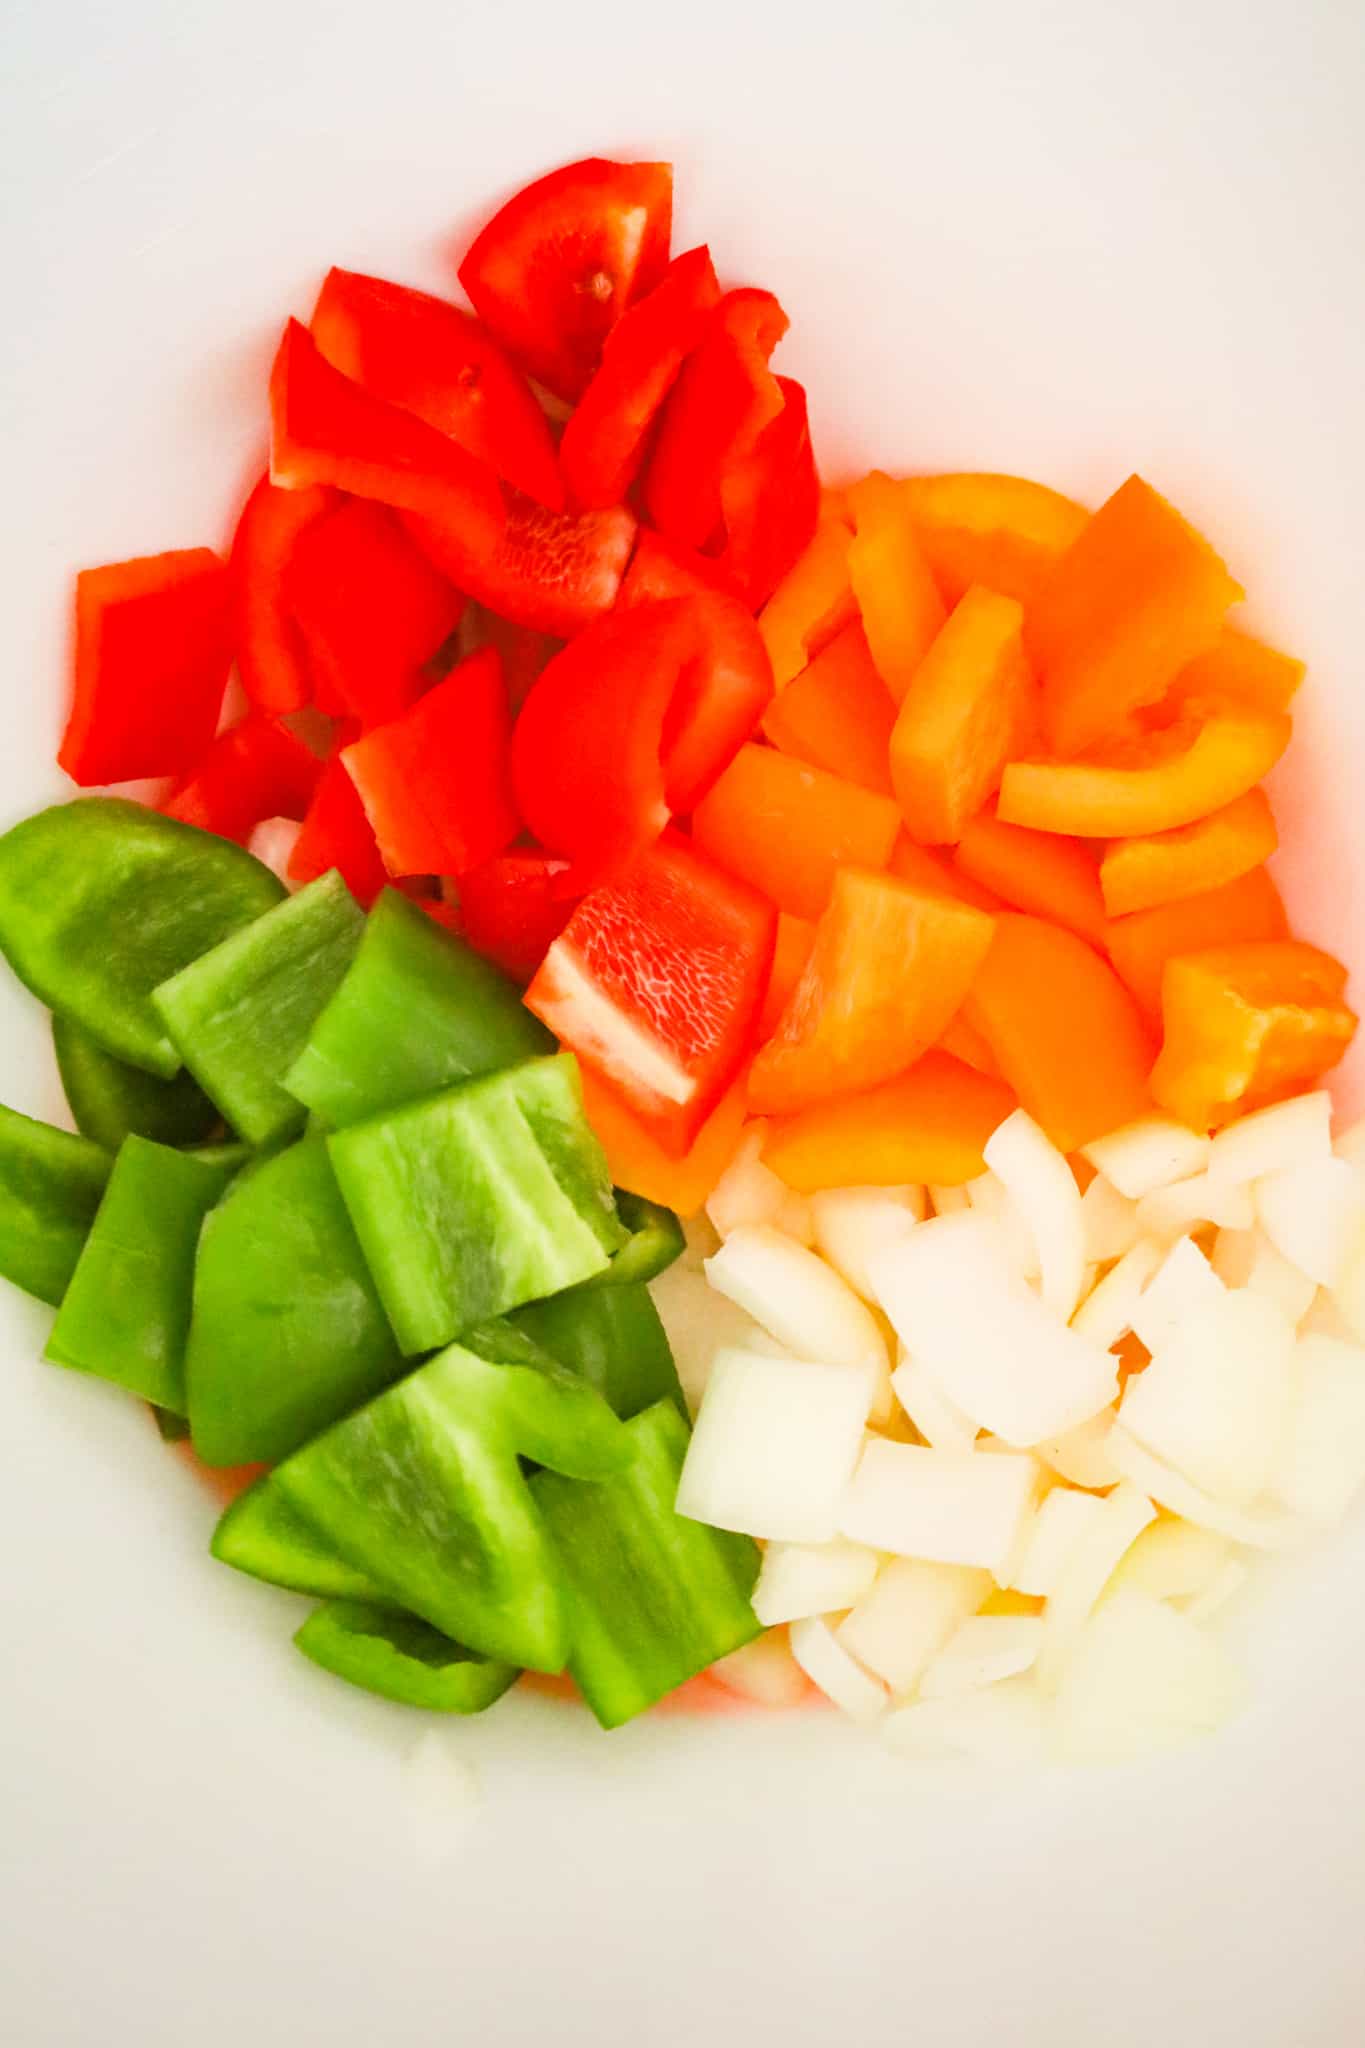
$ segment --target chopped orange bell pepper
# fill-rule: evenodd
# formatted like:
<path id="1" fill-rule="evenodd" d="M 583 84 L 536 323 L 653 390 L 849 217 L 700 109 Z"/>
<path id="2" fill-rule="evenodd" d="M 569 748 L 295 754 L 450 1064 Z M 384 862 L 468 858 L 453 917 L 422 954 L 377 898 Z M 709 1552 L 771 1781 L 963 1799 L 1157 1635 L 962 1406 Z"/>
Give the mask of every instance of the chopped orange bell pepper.
<path id="1" fill-rule="evenodd" d="M 1278 839 L 1274 818 L 1263 789 L 1256 788 L 1197 822 L 1162 833 L 1111 841 L 1101 860 L 1099 874 L 1105 907 L 1111 916 L 1123 916 L 1217 888 L 1261 865 L 1276 850 Z"/>
<path id="2" fill-rule="evenodd" d="M 909 832 L 918 842 L 932 844 L 956 842 L 968 822 L 998 787 L 1005 764 L 1019 750 L 1032 721 L 1035 690 L 1023 649 L 1023 608 L 1015 601 L 975 585 L 960 601 L 925 654 L 899 712 L 890 742 L 890 775 Z"/>
<path id="3" fill-rule="evenodd" d="M 692 814 L 693 839 L 722 866 L 748 882 L 793 917 L 816 919 L 825 907 L 839 865 L 885 868 L 900 825 L 893 801 L 772 749 L 748 742 L 739 751 Z"/>
<path id="4" fill-rule="evenodd" d="M 969 903 L 993 913 L 1005 907 L 994 894 L 957 869 L 945 855 L 917 844 L 903 832 L 897 838 L 888 865 L 888 872 L 926 891 Z"/>
<path id="5" fill-rule="evenodd" d="M 984 1074 L 999 1079 L 999 1069 L 989 1045 L 976 1027 L 969 1022 L 961 1009 L 954 1017 L 939 1039 L 939 1049 Z"/>
<path id="6" fill-rule="evenodd" d="M 1091 517 L 1084 507 L 1050 488 L 1010 474 L 958 473 L 905 478 L 903 485 L 920 545 L 946 602 L 954 605 L 972 584 L 979 583 L 1028 605 L 1054 563 L 1077 539 Z"/>
<path id="7" fill-rule="evenodd" d="M 1173 697 L 1221 698 L 1265 711 L 1286 711 L 1304 678 L 1305 664 L 1233 628 L 1225 627 L 1212 648 L 1182 669 L 1171 688 Z"/>
<path id="8" fill-rule="evenodd" d="M 586 1113 L 606 1155 L 614 1185 L 675 1210 L 682 1217 L 698 1214 L 737 1150 L 746 1115 L 744 1076 L 735 1081 L 704 1123 L 686 1153 L 679 1157 L 669 1154 L 613 1088 L 585 1066 L 580 1072 Z"/>
<path id="9" fill-rule="evenodd" d="M 857 531 L 847 554 L 848 571 L 874 663 L 896 702 L 900 704 L 920 663 L 948 613 L 918 541 L 908 499 L 900 486 L 880 472 L 873 472 L 849 489 L 848 496 Z"/>
<path id="10" fill-rule="evenodd" d="M 1110 921 L 1108 944 L 1113 967 L 1151 1018 L 1160 1017 L 1164 974 L 1168 960 L 1215 946 L 1288 938 L 1289 924 L 1280 895 L 1266 868 L 1260 866 L 1226 885 Z"/>
<path id="11" fill-rule="evenodd" d="M 822 518 L 807 548 L 780 583 L 759 614 L 758 627 L 772 661 L 776 688 L 780 691 L 838 631 L 856 617 L 857 606 L 849 576 L 850 528 L 840 520 Z"/>
<path id="12" fill-rule="evenodd" d="M 906 1073 L 867 1091 L 822 1103 L 771 1123 L 764 1143 L 764 1163 L 790 1186 L 805 1194 L 833 1187 L 916 1184 L 963 1185 L 984 1171 L 983 1149 L 992 1132 L 1016 1106 L 1010 1089 L 939 1051 L 930 1051 Z"/>
<path id="13" fill-rule="evenodd" d="M 887 753 L 896 716 L 895 705 L 872 660 L 861 624 L 855 621 L 844 627 L 772 701 L 762 724 L 766 737 L 778 749 L 861 785 L 888 794 L 892 792 Z"/>
<path id="14" fill-rule="evenodd" d="M 812 952 L 771 1039 L 758 1051 L 749 1073 L 748 1101 L 759 1115 L 789 1113 L 830 1096 L 866 1089 L 903 1072 L 937 1041 L 966 996 L 992 940 L 994 921 L 976 908 L 916 889 L 885 874 L 844 867 L 836 876 L 831 899 L 817 927 Z"/>
<path id="15" fill-rule="evenodd" d="M 1106 918 L 1095 859 L 1085 842 L 1003 823 L 988 810 L 978 814 L 965 829 L 954 855 L 954 866 L 972 880 L 985 886 L 1014 908 L 1057 922 L 1102 948 L 1105 942 Z"/>
<path id="16" fill-rule="evenodd" d="M 1163 1000 L 1165 1040 L 1152 1077 L 1152 1090 L 1160 1105 L 1199 1130 L 1220 1124 L 1245 1108 L 1265 1103 L 1314 1083 L 1342 1057 L 1356 1030 L 1357 1018 L 1344 1001 L 1346 970 L 1338 960 L 1310 945 L 1295 940 L 1222 946 L 1171 961 L 1166 971 Z"/>
<path id="17" fill-rule="evenodd" d="M 779 911 L 772 969 L 764 1002 L 756 1028 L 757 1041 L 761 1044 L 771 1036 L 803 972 L 815 941 L 816 927 L 813 922 Z"/>
<path id="18" fill-rule="evenodd" d="M 1183 667 L 1214 645 L 1228 607 L 1244 594 L 1215 552 L 1157 492 L 1134 475 L 1096 512 L 1072 547 L 1060 558 L 1030 607 L 1027 644 L 1042 679 L 1044 725 L 1050 746 L 1065 756 L 1080 752 L 1119 730 L 1131 711 L 1160 700 Z"/>
<path id="19" fill-rule="evenodd" d="M 1110 967 L 1076 934 L 1031 917 L 1009 914 L 998 918 L 995 937 L 965 1005 L 964 1015 L 986 1040 L 1004 1077 L 1021 1104 L 1065 1153 L 1150 1111 L 1147 1082 L 1154 1050 L 1136 1004 Z"/>
<path id="20" fill-rule="evenodd" d="M 1153 732 L 1111 751 L 1113 758 L 1063 762 L 1013 761 L 1005 768 L 1000 787 L 999 814 L 1007 822 L 1080 837 L 1117 838 L 1157 833 L 1189 824 L 1225 806 L 1260 782 L 1285 750 L 1291 734 L 1290 717 L 1227 704 L 1166 731 Z"/>

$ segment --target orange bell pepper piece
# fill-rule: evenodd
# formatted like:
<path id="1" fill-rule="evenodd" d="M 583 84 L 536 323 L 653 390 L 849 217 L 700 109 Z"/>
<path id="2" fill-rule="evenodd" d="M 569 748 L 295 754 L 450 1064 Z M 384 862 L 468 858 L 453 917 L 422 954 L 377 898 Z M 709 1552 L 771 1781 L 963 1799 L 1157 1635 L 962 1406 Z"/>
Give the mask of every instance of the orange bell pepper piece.
<path id="1" fill-rule="evenodd" d="M 938 1041 L 941 1050 L 983 1074 L 999 1079 L 999 1067 L 989 1046 L 977 1028 L 970 1023 L 963 1012 L 958 1011 Z"/>
<path id="2" fill-rule="evenodd" d="M 952 606 L 975 582 L 1029 605 L 1055 561 L 1077 540 L 1091 517 L 1085 508 L 1054 490 L 1017 476 L 986 473 L 957 473 L 906 478 L 902 484 L 919 542 L 944 598 Z"/>
<path id="3" fill-rule="evenodd" d="M 689 1217 L 699 1213 L 736 1151 L 745 1121 L 745 1081 L 742 1075 L 730 1087 L 700 1129 L 688 1150 L 680 1157 L 669 1154 L 613 1088 L 585 1066 L 580 1070 L 585 1111 L 606 1155 L 613 1184 Z"/>
<path id="4" fill-rule="evenodd" d="M 919 843 L 950 843 L 959 839 L 968 821 L 997 789 L 1006 762 L 1019 750 L 1031 722 L 1035 691 L 1023 648 L 1023 608 L 1015 601 L 976 585 L 962 598 L 925 654 L 899 712 L 890 742 L 890 776 L 909 832 Z"/>
<path id="5" fill-rule="evenodd" d="M 1257 787 L 1198 822 L 1169 831 L 1110 842 L 1100 863 L 1099 876 L 1105 908 L 1112 917 L 1124 916 L 1223 886 L 1262 864 L 1276 850 L 1278 839 L 1273 813 L 1263 790 Z"/>
<path id="6" fill-rule="evenodd" d="M 1275 884 L 1265 867 L 1258 867 L 1226 885 L 1110 921 L 1108 941 L 1110 957 L 1116 970 L 1150 1018 L 1160 1018 L 1163 978 L 1168 960 L 1216 946 L 1285 939 L 1290 935 L 1287 915 Z"/>
<path id="7" fill-rule="evenodd" d="M 810 1193 L 833 1187 L 916 1184 L 963 1185 L 984 1171 L 983 1147 L 993 1131 L 1015 1107 L 1015 1098 L 1006 1086 L 939 1051 L 930 1051 L 904 1075 L 861 1093 L 831 1100 L 771 1122 L 764 1146 L 764 1163 L 797 1192 Z"/>
<path id="8" fill-rule="evenodd" d="M 1029 611 L 1028 644 L 1042 679 L 1044 727 L 1051 747 L 1065 755 L 1080 752 L 1119 730 L 1130 712 L 1160 700 L 1183 667 L 1214 645 L 1228 607 L 1245 594 L 1214 551 L 1165 500 L 1138 476 L 1132 476 L 1104 503 L 1047 578 Z"/>
<path id="9" fill-rule="evenodd" d="M 888 749 L 896 715 L 895 706 L 872 661 L 863 627 L 856 620 L 842 629 L 774 698 L 763 720 L 763 731 L 770 742 L 780 750 L 868 788 L 891 795 Z"/>
<path id="10" fill-rule="evenodd" d="M 1220 698 L 1264 711 L 1279 712 L 1287 710 L 1304 677 L 1305 664 L 1233 628 L 1225 627 L 1213 647 L 1181 670 L 1172 687 L 1173 697 Z"/>
<path id="11" fill-rule="evenodd" d="M 1222 1123 L 1234 1114 L 1313 1084 L 1343 1056 L 1356 1030 L 1357 1018 L 1344 1001 L 1346 970 L 1340 961 L 1310 945 L 1292 940 L 1220 946 L 1171 961 L 1166 971 L 1163 994 L 1164 1043 L 1152 1076 L 1152 1092 L 1163 1108 L 1200 1130 Z"/>
<path id="12" fill-rule="evenodd" d="M 953 857 L 955 868 L 1017 909 L 1057 922 L 1102 948 L 1105 942 L 1106 917 L 1095 858 L 1083 841 L 1003 823 L 988 811 L 981 812 L 968 823 Z"/>
<path id="13" fill-rule="evenodd" d="M 857 607 L 849 575 L 850 528 L 840 520 L 822 517 L 808 546 L 778 586 L 758 616 L 759 631 L 772 660 L 775 684 L 779 691 L 805 667 L 815 653 L 856 616 Z"/>
<path id="14" fill-rule="evenodd" d="M 1081 837 L 1118 838 L 1152 834 L 1189 824 L 1230 803 L 1260 782 L 1285 750 L 1292 730 L 1289 715 L 1226 705 L 1165 730 L 1142 735 L 1128 746 L 1111 749 L 1112 758 L 1062 762 L 1014 761 L 1005 768 L 1000 787 L 999 814 L 1006 822 Z"/>
<path id="15" fill-rule="evenodd" d="M 901 487 L 881 472 L 873 472 L 849 489 L 848 498 L 857 527 L 847 558 L 849 576 L 874 663 L 897 704 L 903 700 L 916 671 L 948 614 L 917 538 L 909 503 Z"/>
<path id="16" fill-rule="evenodd" d="M 919 846 L 903 832 L 898 837 L 888 863 L 888 872 L 923 890 L 972 904 L 981 909 L 994 913 L 1005 907 L 993 893 L 956 868 L 947 857 L 929 848 Z"/>
<path id="17" fill-rule="evenodd" d="M 756 1036 L 760 1045 L 771 1036 L 805 968 L 815 941 L 816 924 L 779 911 L 772 967 L 764 1002 L 756 1028 Z"/>
<path id="18" fill-rule="evenodd" d="M 1004 1078 L 1021 1104 L 1065 1153 L 1150 1111 L 1147 1079 L 1155 1051 L 1136 1005 L 1111 968 L 1074 933 L 1031 917 L 1007 913 L 998 919 L 994 941 L 966 1002 L 964 1015 L 986 1040 Z"/>
<path id="19" fill-rule="evenodd" d="M 786 1114 L 831 1096 L 866 1089 L 903 1072 L 935 1043 L 962 1003 L 989 948 L 995 926 L 991 918 L 971 906 L 918 890 L 885 874 L 844 867 L 836 877 L 830 901 L 817 927 L 812 952 L 771 1039 L 758 1051 L 749 1073 L 748 1101 L 757 1115 Z"/>
<path id="20" fill-rule="evenodd" d="M 843 865 L 885 868 L 899 828 L 899 817 L 893 801 L 765 746 L 744 744 L 692 814 L 694 841 L 722 865 L 795 917 L 817 919 L 829 899 L 836 869 Z"/>

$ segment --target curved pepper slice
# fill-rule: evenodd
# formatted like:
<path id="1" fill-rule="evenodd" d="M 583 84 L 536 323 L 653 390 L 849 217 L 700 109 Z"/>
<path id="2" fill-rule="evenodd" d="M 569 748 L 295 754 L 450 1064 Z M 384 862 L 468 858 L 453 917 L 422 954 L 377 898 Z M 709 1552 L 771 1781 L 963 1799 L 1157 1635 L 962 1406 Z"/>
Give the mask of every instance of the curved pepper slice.
<path id="1" fill-rule="evenodd" d="M 990 1134 L 1016 1105 L 1010 1088 L 939 1050 L 927 1052 L 907 1073 L 864 1092 L 818 1104 L 770 1123 L 764 1143 L 763 1162 L 799 1193 L 813 1193 L 826 1188 L 918 1184 L 962 1185 L 985 1171 L 983 1151 Z"/>
<path id="2" fill-rule="evenodd" d="M 762 609 L 758 625 L 772 660 L 776 688 L 783 689 L 834 636 L 857 618 L 857 605 L 849 575 L 849 555 L 853 537 L 851 527 L 840 519 L 823 513 L 809 542 Z"/>
<path id="3" fill-rule="evenodd" d="M 426 293 L 385 280 L 333 267 L 325 279 L 309 325 L 322 354 L 341 372 L 380 398 L 416 415 L 490 466 L 504 481 L 554 510 L 563 508 L 563 485 L 548 423 L 527 382 L 480 323 L 455 305 Z"/>
<path id="4" fill-rule="evenodd" d="M 904 700 L 918 667 L 949 615 L 919 543 L 910 505 L 901 488 L 882 472 L 873 472 L 849 489 L 848 498 L 857 529 L 847 556 L 848 573 L 874 663 L 898 705 Z"/>
<path id="5" fill-rule="evenodd" d="M 1107 944 L 1114 967 L 1151 1018 L 1160 1018 L 1164 971 L 1169 960 L 1216 946 L 1289 938 L 1288 920 L 1279 892 L 1267 869 L 1259 866 L 1226 885 L 1110 921 Z"/>
<path id="6" fill-rule="evenodd" d="M 1152 1093 L 1163 1108 L 1202 1131 L 1242 1111 L 1309 1087 L 1340 1060 L 1354 1036 L 1358 1020 L 1343 1000 L 1347 973 L 1340 961 L 1310 945 L 1289 940 L 1223 946 L 1170 961 L 1163 982 L 1164 1043 L 1152 1076 Z"/>
<path id="7" fill-rule="evenodd" d="M 267 715 L 254 711 L 214 739 L 188 778 L 177 786 L 162 807 L 166 816 L 244 845 L 254 829 L 263 819 L 277 817 L 300 819 L 305 815 L 321 775 L 322 763 L 292 732 Z"/>
<path id="8" fill-rule="evenodd" d="M 616 599 L 637 534 L 635 515 L 621 505 L 582 514 L 554 513 L 517 494 L 509 492 L 506 523 L 490 544 L 486 529 L 457 518 L 411 517 L 406 521 L 410 533 L 437 568 L 459 588 L 512 625 L 568 639 L 611 608 Z"/>
<path id="9" fill-rule="evenodd" d="M 313 699 L 313 683 L 303 643 L 293 620 L 285 593 L 285 576 L 299 538 L 321 516 L 340 501 L 338 494 L 324 485 L 285 490 L 272 483 L 267 472 L 254 487 L 241 514 L 233 540 L 230 565 L 233 586 L 237 667 L 248 698 L 261 710 L 277 716 L 300 709 Z"/>
<path id="10" fill-rule="evenodd" d="M 1080 841 L 1003 823 L 987 810 L 981 812 L 966 825 L 953 857 L 957 870 L 1014 908 L 1055 921 L 1103 949 L 1107 936 L 1106 907 L 1092 850 Z"/>
<path id="11" fill-rule="evenodd" d="M 794 759 L 771 748 L 746 743 L 694 811 L 692 823 L 695 843 L 721 864 L 796 918 L 817 919 L 828 901 L 837 869 L 845 864 L 874 869 L 886 867 L 901 824 L 895 803 L 889 798 Z"/>
<path id="12" fill-rule="evenodd" d="M 664 408 L 644 482 L 644 497 L 650 520 L 664 535 L 689 547 L 705 548 L 719 537 L 723 522 L 722 482 L 727 473 L 750 454 L 765 427 L 781 413 L 785 398 L 767 363 L 790 322 L 773 294 L 748 287 L 727 293 L 710 316 L 704 335 L 685 363 Z"/>
<path id="13" fill-rule="evenodd" d="M 0 1104 L 0 1275 L 52 1307 L 61 1303 L 102 1198 L 113 1164 L 111 1155 L 87 1139 L 31 1119 Z"/>
<path id="14" fill-rule="evenodd" d="M 294 1635 L 295 1646 L 317 1666 L 361 1689 L 398 1703 L 429 1711 L 469 1715 L 485 1711 L 512 1686 L 520 1672 L 514 1664 L 487 1659 L 457 1643 L 418 1618 L 388 1608 L 354 1600 L 332 1600 L 314 1611 Z"/>
<path id="15" fill-rule="evenodd" d="M 351 894 L 367 910 L 386 885 L 388 877 L 373 830 L 356 787 L 341 756 L 335 753 L 323 768 L 289 860 L 289 879 L 307 883 L 336 868 Z"/>
<path id="16" fill-rule="evenodd" d="M 996 790 L 1004 767 L 1034 723 L 1036 692 L 1023 647 L 1023 609 L 1015 601 L 974 585 L 958 604 L 924 652 L 902 700 L 890 741 L 890 776 L 909 834 L 922 845 L 957 842 L 969 821 Z"/>
<path id="17" fill-rule="evenodd" d="M 539 852 L 514 850 L 480 865 L 460 878 L 460 928 L 466 941 L 477 952 L 522 984 L 529 980 L 572 914 L 573 902 L 562 893 L 568 862 Z"/>
<path id="18" fill-rule="evenodd" d="M 1171 688 L 1172 699 L 1192 698 L 1203 701 L 1219 698 L 1268 712 L 1287 711 L 1304 677 L 1306 664 L 1226 625 L 1211 649 L 1181 670 Z"/>
<path id="19" fill-rule="evenodd" d="M 1257 787 L 1195 823 L 1165 832 L 1111 841 L 1101 858 L 1099 874 L 1106 909 L 1112 917 L 1134 913 L 1223 886 L 1264 863 L 1277 849 L 1278 836 L 1270 804 L 1263 790 Z"/>
<path id="20" fill-rule="evenodd" d="M 165 1080 L 115 1058 L 72 1018 L 54 1014 L 52 1022 L 54 1048 L 64 1092 L 78 1131 L 113 1154 L 128 1136 L 136 1135 L 166 1146 L 191 1146 L 209 1138 L 221 1125 L 220 1114 L 187 1071 Z"/>
<path id="21" fill-rule="evenodd" d="M 954 605 L 975 582 L 1028 605 L 1054 563 L 1077 540 L 1091 517 L 1084 507 L 1052 489 L 1020 477 L 994 473 L 950 473 L 906 478 L 901 484 L 924 556 L 947 603 Z"/>
<path id="22" fill-rule="evenodd" d="M 763 718 L 764 736 L 779 750 L 887 796 L 892 793 L 887 757 L 897 709 L 873 663 L 861 624 L 855 621 L 841 630 L 779 694 Z"/>
<path id="23" fill-rule="evenodd" d="M 725 540 L 720 559 L 743 592 L 747 603 L 755 609 L 765 604 L 807 546 L 818 524 L 821 500 L 804 387 L 793 379 L 776 379 L 783 400 L 782 411 L 764 427 L 749 453 L 740 457 L 722 473 L 720 491 Z"/>

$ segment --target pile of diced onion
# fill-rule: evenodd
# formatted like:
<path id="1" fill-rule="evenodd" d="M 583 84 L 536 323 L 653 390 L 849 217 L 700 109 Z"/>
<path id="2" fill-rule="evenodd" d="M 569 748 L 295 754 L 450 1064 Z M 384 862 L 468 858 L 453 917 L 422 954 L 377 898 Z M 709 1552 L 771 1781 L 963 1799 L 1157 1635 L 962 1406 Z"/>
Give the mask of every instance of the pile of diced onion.
<path id="1" fill-rule="evenodd" d="M 1345 1515 L 1365 1482 L 1365 1125 L 1332 1144 L 1330 1096 L 1317 1091 L 1248 1115 L 1210 1139 L 1155 1116 L 1087 1145 L 1076 1170 L 1022 1110 L 1002 1122 L 986 1148 L 987 1172 L 964 1188 L 855 1188 L 797 1197 L 762 1162 L 763 1127 L 753 1125 L 707 1207 L 719 1247 L 671 1275 L 663 1300 L 697 1422 L 678 1497 L 682 1513 L 760 1539 L 764 1559 L 753 1602 L 766 1634 L 718 1670 L 725 1683 L 772 1704 L 817 1689 L 900 1750 L 995 1760 L 1116 1758 L 1181 1741 L 1218 1725 L 1241 1703 L 1241 1676 L 1210 1622 L 1259 1555 L 1299 1544 Z"/>

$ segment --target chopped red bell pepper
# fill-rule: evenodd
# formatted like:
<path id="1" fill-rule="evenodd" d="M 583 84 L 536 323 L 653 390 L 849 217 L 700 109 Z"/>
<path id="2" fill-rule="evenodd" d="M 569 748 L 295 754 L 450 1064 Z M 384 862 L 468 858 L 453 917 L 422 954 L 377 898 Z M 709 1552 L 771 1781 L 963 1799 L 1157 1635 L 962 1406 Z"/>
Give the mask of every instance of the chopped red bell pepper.
<path id="1" fill-rule="evenodd" d="M 523 983 L 531 978 L 572 915 L 574 904 L 559 891 L 569 864 L 539 851 L 513 851 L 492 859 L 461 877 L 459 888 L 462 932 L 469 945 Z"/>
<path id="2" fill-rule="evenodd" d="M 721 558 L 741 588 L 751 609 L 760 609 L 804 551 L 815 532 L 820 510 L 820 484 L 815 464 L 804 388 L 793 379 L 776 379 L 784 398 L 783 409 L 762 431 L 752 449 L 721 476 L 720 492 L 726 539 Z"/>
<path id="3" fill-rule="evenodd" d="M 430 294 L 377 278 L 333 267 L 325 280 L 309 326 L 320 350 L 332 365 L 376 396 L 417 415 L 492 467 L 503 480 L 552 509 L 563 509 L 564 489 L 549 423 L 525 380 L 484 327 L 467 312 Z"/>
<path id="4" fill-rule="evenodd" d="M 400 717 L 346 746 L 340 756 L 356 786 L 390 876 L 460 875 L 503 850 L 519 830 L 509 771 L 510 714 L 500 660 L 491 648 L 469 657 Z"/>
<path id="5" fill-rule="evenodd" d="M 298 538 L 318 519 L 340 501 L 337 493 L 326 486 L 285 490 L 274 485 L 266 473 L 255 486 L 239 518 L 231 554 L 238 673 L 247 695 L 258 708 L 277 716 L 300 709 L 313 700 L 315 688 L 303 644 L 285 598 L 284 579 Z"/>
<path id="6" fill-rule="evenodd" d="M 213 740 L 188 779 L 181 783 L 162 807 L 168 815 L 245 845 L 254 827 L 268 817 L 304 818 L 322 772 L 322 762 L 286 728 L 262 712 L 254 711 Z"/>
<path id="7" fill-rule="evenodd" d="M 482 229 L 459 267 L 459 277 L 477 313 L 521 365 L 553 394 L 573 402 L 579 398 L 599 363 L 603 342 L 627 307 L 657 285 L 668 260 L 672 205 L 672 169 L 667 163 L 620 164 L 593 157 L 555 170 L 516 193 Z"/>
<path id="8" fill-rule="evenodd" d="M 518 714 L 532 686 L 564 643 L 559 637 L 514 624 L 481 605 L 477 605 L 466 616 L 464 630 L 468 652 L 488 645 L 496 649 L 502 662 L 510 706 L 514 717 Z"/>
<path id="9" fill-rule="evenodd" d="M 700 247 L 675 258 L 654 290 L 628 310 L 604 343 L 601 364 L 567 424 L 560 445 L 560 461 L 570 496 L 579 507 L 598 508 L 622 502 L 636 477 L 650 427 L 720 296 L 708 249 Z"/>
<path id="10" fill-rule="evenodd" d="M 623 505 L 579 515 L 553 513 L 514 493 L 510 492 L 506 525 L 490 546 L 483 530 L 455 520 L 410 517 L 406 522 L 412 535 L 438 569 L 467 594 L 512 624 L 567 639 L 610 609 L 615 600 L 636 538 L 636 519 Z"/>
<path id="11" fill-rule="evenodd" d="M 663 409 L 644 484 L 645 502 L 651 522 L 669 537 L 701 550 L 718 541 L 723 517 L 721 479 L 750 453 L 765 427 L 781 413 L 785 398 L 767 363 L 790 323 L 778 301 L 768 292 L 747 288 L 727 293 L 710 316 L 700 341 L 688 358 Z"/>
<path id="12" fill-rule="evenodd" d="M 777 913 L 759 894 L 717 868 L 676 831 L 669 831 L 619 878 L 584 898 L 527 989 L 526 1003 L 583 1062 L 613 1085 L 671 1154 L 681 1156 L 738 1071 L 748 1048 L 771 968 Z"/>
<path id="13" fill-rule="evenodd" d="M 218 721 L 233 651 L 230 581 L 225 563 L 210 549 L 199 548 L 165 553 L 79 572 L 76 589 L 76 650 L 74 700 L 57 759 L 70 777 L 83 787 L 187 772 L 212 740 Z"/>
<path id="14" fill-rule="evenodd" d="M 271 373 L 271 481 L 286 490 L 329 484 L 394 507 L 460 524 L 484 554 L 492 553 L 505 522 L 505 504 L 494 470 L 421 418 L 368 392 L 327 361 L 309 331 L 296 320 L 290 320 Z"/>
<path id="15" fill-rule="evenodd" d="M 286 575 L 286 598 L 305 644 L 318 691 L 366 728 L 395 718 L 429 687 L 432 678 L 422 670 L 454 630 L 464 608 L 464 598 L 437 571 L 390 510 L 369 500 L 348 498 L 299 535 Z"/>
<path id="16" fill-rule="evenodd" d="M 306 883 L 335 868 L 357 902 L 367 909 L 389 881 L 373 830 L 349 772 L 338 753 L 324 766 L 289 861 L 290 879 Z"/>

